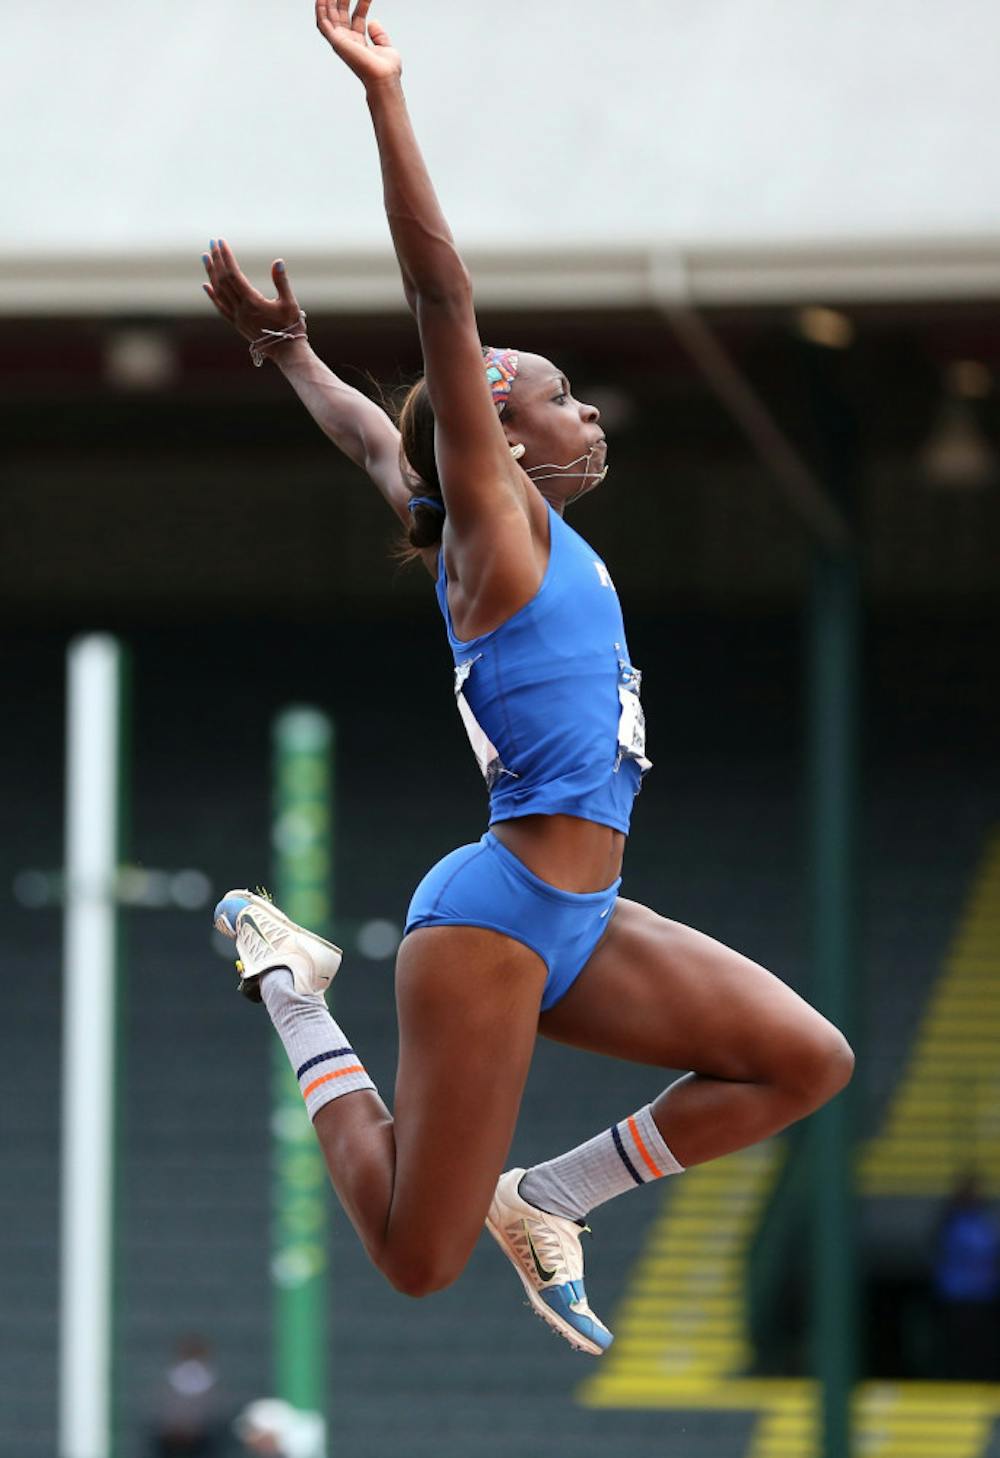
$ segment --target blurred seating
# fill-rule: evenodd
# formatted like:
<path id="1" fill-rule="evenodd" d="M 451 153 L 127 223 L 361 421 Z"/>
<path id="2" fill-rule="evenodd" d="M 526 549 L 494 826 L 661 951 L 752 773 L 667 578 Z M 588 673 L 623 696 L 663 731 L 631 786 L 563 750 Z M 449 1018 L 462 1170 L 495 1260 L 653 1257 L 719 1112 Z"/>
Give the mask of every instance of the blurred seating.
<path id="1" fill-rule="evenodd" d="M 122 1028 L 118 1359 L 122 1458 L 135 1453 L 171 1338 L 181 1329 L 206 1333 L 239 1403 L 271 1389 L 268 1278 L 269 1112 L 273 1042 L 265 1018 L 234 994 L 235 976 L 215 954 L 204 919 L 175 912 L 133 912 L 126 917 Z M 483 798 L 447 694 L 447 666 L 434 623 L 415 620 L 406 631 L 372 628 L 373 659 L 400 693 L 400 713 L 372 718 L 366 688 L 371 666 L 316 629 L 289 635 L 285 670 L 244 725 L 218 684 L 213 649 L 182 635 L 137 642 L 135 852 L 155 864 L 198 864 L 219 883 L 267 874 L 267 716 L 273 707 L 316 690 L 336 712 L 342 757 L 338 899 L 355 916 L 399 915 L 423 865 L 461 838 L 478 834 Z M 758 1421 L 752 1404 L 722 1409 L 580 1406 L 581 1382 L 599 1374 L 529 1318 L 506 1264 L 484 1242 L 458 1286 L 423 1304 L 403 1301 L 366 1264 L 345 1219 L 331 1203 L 331 1418 L 337 1449 L 372 1458 L 403 1450 L 411 1458 L 504 1458 L 541 1432 L 552 1458 L 627 1452 L 630 1458 L 658 1458 L 673 1445 L 688 1458 L 747 1453 Z M 728 630 L 722 644 L 695 625 L 637 623 L 632 652 L 646 670 L 656 769 L 643 793 L 626 871 L 626 892 L 739 946 L 807 992 L 794 724 L 795 666 L 785 623 Z M 866 1126 L 876 1127 L 903 1072 L 976 867 L 989 819 L 993 770 L 975 743 L 933 773 L 883 740 L 877 680 L 868 791 L 864 1006 L 868 1013 L 858 1085 Z M 51 1458 L 54 1444 L 58 1221 L 59 914 L 10 908 L 0 1110 L 0 1452 Z M 544 1158 L 649 1098 L 661 1080 L 653 1073 L 542 1044 L 526 1094 L 511 1162 Z M 692 1181 L 605 1206 L 589 1249 L 588 1289 L 596 1309 L 614 1322 L 648 1239 L 666 1271 L 711 1258 L 712 1221 Z M 25 787 L 12 786 L 13 823 L 23 828 L 3 868 L 59 863 L 58 678 L 48 700 L 38 700 L 38 746 L 26 745 Z M 351 959 L 333 993 L 339 1016 L 390 1099 L 396 1042 L 390 964 Z M 944 755 L 957 723 L 937 706 L 921 723 L 921 755 Z M 691 1249 L 662 1248 L 672 1200 L 690 1211 Z M 901 1240 L 895 1200 L 882 1200 L 888 1225 L 865 1231 L 874 1251 Z M 778 1412 L 800 1412 L 800 1389 L 784 1388 Z M 663 1312 L 647 1312 L 649 1331 L 663 1329 Z M 198 702 L 198 741 L 191 740 L 191 702 Z M 726 1353 L 737 1367 L 746 1355 L 742 1345 Z M 627 1354 L 629 1313 L 618 1324 Z M 904 1239 L 919 1249 L 920 1223 Z"/>

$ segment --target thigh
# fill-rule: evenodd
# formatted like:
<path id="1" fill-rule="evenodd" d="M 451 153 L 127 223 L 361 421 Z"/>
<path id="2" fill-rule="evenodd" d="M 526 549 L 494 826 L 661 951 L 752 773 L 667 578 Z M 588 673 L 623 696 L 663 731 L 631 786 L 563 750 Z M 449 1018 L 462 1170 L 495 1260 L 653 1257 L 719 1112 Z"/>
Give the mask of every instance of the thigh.
<path id="1" fill-rule="evenodd" d="M 690 1070 L 717 1078 L 747 1081 L 770 1078 L 774 1068 L 814 1039 L 819 1044 L 830 1034 L 829 1024 L 790 988 L 758 964 L 700 932 L 660 916 L 637 903 L 621 899 L 606 934 L 566 996 L 539 1019 L 539 1031 L 549 1038 L 620 1058 L 667 1068 Z"/>
<path id="2" fill-rule="evenodd" d="M 493 1192 L 507 1156 L 534 1047 L 546 967 L 535 952 L 505 935 L 475 927 L 446 926 L 418 929 L 405 936 L 398 958 L 396 983 L 400 1047 L 393 1111 L 396 1160 L 389 1233 L 394 1242 L 440 1251 L 445 1243 L 461 1265 L 481 1230 Z"/>

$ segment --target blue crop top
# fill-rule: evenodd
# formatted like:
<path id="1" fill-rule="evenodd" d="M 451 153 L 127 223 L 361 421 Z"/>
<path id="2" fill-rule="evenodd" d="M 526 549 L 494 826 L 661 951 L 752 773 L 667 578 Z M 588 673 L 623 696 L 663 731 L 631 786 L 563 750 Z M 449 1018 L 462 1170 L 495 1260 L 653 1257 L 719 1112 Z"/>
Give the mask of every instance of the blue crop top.
<path id="1" fill-rule="evenodd" d="M 497 629 L 465 642 L 456 637 L 448 607 L 444 552 L 440 553 L 436 589 L 455 663 L 455 690 L 458 706 L 490 794 L 490 824 L 531 814 L 567 814 L 628 832 L 633 801 L 650 762 L 645 758 L 645 727 L 639 696 L 641 674 L 629 661 L 620 604 L 607 568 L 590 546 L 549 507 L 550 558 L 537 594 Z"/>

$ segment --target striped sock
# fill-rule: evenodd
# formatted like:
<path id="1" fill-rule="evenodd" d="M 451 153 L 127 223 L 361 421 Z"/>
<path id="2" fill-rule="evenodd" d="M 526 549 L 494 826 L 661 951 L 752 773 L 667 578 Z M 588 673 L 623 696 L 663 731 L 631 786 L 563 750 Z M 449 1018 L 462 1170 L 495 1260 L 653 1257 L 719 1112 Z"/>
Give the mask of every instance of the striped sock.
<path id="1" fill-rule="evenodd" d="M 653 1119 L 649 1105 L 583 1144 L 552 1160 L 528 1169 L 519 1184 L 519 1192 L 526 1201 L 550 1213 L 579 1221 L 594 1207 L 628 1190 L 666 1175 L 683 1172 L 683 1168 L 666 1145 Z"/>
<path id="2" fill-rule="evenodd" d="M 282 967 L 268 972 L 261 980 L 261 995 L 296 1074 L 310 1119 L 314 1119 L 319 1109 L 332 1100 L 352 1091 L 375 1086 L 340 1028 L 330 1015 L 322 995 L 295 993 L 291 972 Z"/>

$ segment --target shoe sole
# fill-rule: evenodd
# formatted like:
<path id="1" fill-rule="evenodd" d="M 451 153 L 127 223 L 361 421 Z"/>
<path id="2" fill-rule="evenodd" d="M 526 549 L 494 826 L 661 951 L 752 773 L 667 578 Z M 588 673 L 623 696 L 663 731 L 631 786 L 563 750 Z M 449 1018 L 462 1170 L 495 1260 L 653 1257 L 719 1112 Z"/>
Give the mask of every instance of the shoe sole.
<path id="1" fill-rule="evenodd" d="M 544 1303 L 530 1280 L 523 1272 L 518 1258 L 500 1228 L 487 1216 L 486 1228 L 505 1254 L 513 1267 L 528 1297 L 532 1310 L 548 1326 L 564 1338 L 573 1349 L 592 1356 L 602 1356 L 605 1350 L 585 1337 Z"/>

